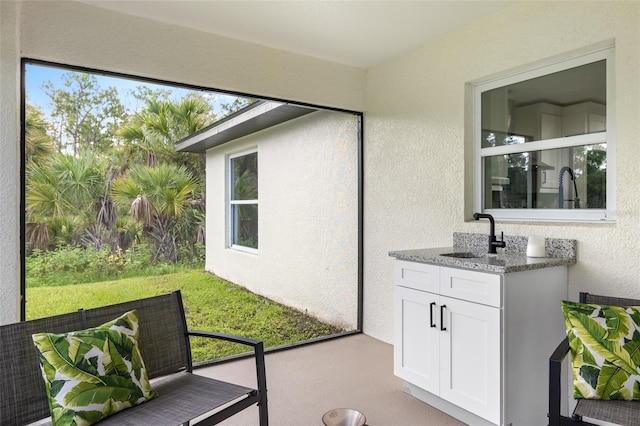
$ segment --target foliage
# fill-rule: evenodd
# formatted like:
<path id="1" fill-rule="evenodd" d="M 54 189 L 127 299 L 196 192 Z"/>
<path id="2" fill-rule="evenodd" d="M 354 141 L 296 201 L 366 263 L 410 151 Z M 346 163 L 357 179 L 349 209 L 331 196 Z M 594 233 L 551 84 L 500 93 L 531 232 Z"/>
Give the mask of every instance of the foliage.
<path id="1" fill-rule="evenodd" d="M 26 257 L 26 282 L 28 287 L 57 286 L 63 286 L 72 284 L 87 283 L 141 276 L 148 276 L 179 272 L 188 269 L 204 266 L 204 248 L 201 244 L 189 248 L 189 255 L 184 254 L 180 263 L 176 264 L 170 264 L 163 262 L 152 264 L 153 248 L 147 245 L 141 244 L 126 250 L 118 249 L 112 251 L 108 249 L 97 250 L 93 248 L 84 248 L 77 246 L 63 245 L 54 250 L 44 251 L 35 248 L 32 254 Z"/>
<path id="2" fill-rule="evenodd" d="M 51 250 L 63 244 L 70 244 L 98 250 L 127 250 L 131 245 L 152 241 L 156 243 L 156 258 L 177 263 L 179 253 L 190 259 L 196 258 L 199 254 L 185 252 L 185 248 L 196 250 L 195 242 L 204 243 L 204 200 L 199 198 L 204 196 L 204 159 L 201 155 L 194 159 L 187 154 L 175 153 L 174 142 L 198 130 L 216 117 L 202 97 L 193 95 L 176 102 L 167 99 L 169 92 L 140 89 L 136 95 L 146 103 L 145 107 L 128 119 L 126 124 L 114 90 L 100 90 L 94 76 L 69 72 L 65 77 L 65 89 L 55 89 L 51 83 L 44 85 L 54 105 L 53 117 L 63 121 L 63 131 L 50 137 L 47 131 L 54 127 L 46 122 L 41 111 L 34 107 L 27 107 L 27 140 L 28 152 L 26 194 L 26 233 L 27 249 Z M 141 225 L 126 220 L 128 213 L 145 213 L 149 219 Z M 124 202 L 124 181 L 137 193 Z M 119 205 L 112 199 L 113 195 L 119 196 Z M 145 206 L 143 201 L 148 201 L 145 211 L 136 208 Z M 66 143 L 72 143 L 72 150 L 67 150 Z M 114 181 L 118 188 L 112 192 Z M 54 152 L 52 140 L 58 148 Z"/>
<path id="3" fill-rule="evenodd" d="M 89 154 L 78 156 L 66 154 L 54 153 L 45 160 L 29 163 L 26 172 L 26 214 L 29 248 L 35 247 L 45 249 L 79 238 L 84 229 L 95 222 L 96 204 L 104 190 L 104 178 L 105 160 Z M 70 236 L 64 234 L 71 230 L 75 232 Z"/>
<path id="4" fill-rule="evenodd" d="M 27 304 L 26 312 L 28 320 L 77 310 L 82 307 L 86 309 L 181 290 L 185 307 L 188 328 L 198 330 L 207 330 L 240 335 L 263 340 L 266 347 L 275 347 L 342 332 L 343 330 L 322 322 L 301 312 L 246 291 L 241 287 L 202 271 L 191 271 L 176 274 L 67 286 L 61 292 L 59 287 L 28 287 L 26 296 Z M 192 339 L 192 348 L 195 362 L 203 361 L 246 351 L 246 347 L 210 341 L 206 339 Z"/>
<path id="5" fill-rule="evenodd" d="M 231 102 L 222 102 L 221 107 L 223 112 L 223 116 L 231 115 L 232 114 L 256 102 L 258 99 L 241 97 L 237 97 Z"/>
<path id="6" fill-rule="evenodd" d="M 76 154 L 89 148 L 105 150 L 114 145 L 115 139 L 115 133 L 122 123 L 125 117 L 125 110 L 119 99 L 116 88 L 111 87 L 103 90 L 99 85 L 95 75 L 83 73 L 70 72 L 63 74 L 64 88 L 56 88 L 50 81 L 44 85 L 44 89 L 52 101 L 54 108 L 51 115 L 57 121 L 55 125 L 58 134 L 56 148 L 58 152 L 65 152 Z"/>
<path id="7" fill-rule="evenodd" d="M 121 161 L 125 163 L 127 168 L 135 164 L 148 166 L 152 167 L 159 163 L 169 163 L 180 164 L 188 168 L 193 175 L 202 180 L 204 173 L 204 154 L 189 154 L 176 152 L 174 144 L 180 140 L 205 127 L 217 118 L 208 103 L 201 96 L 193 94 L 178 101 L 171 101 L 157 93 L 147 94 L 145 98 L 146 103 L 145 107 L 134 114 L 118 129 L 118 136 L 122 138 L 123 142 Z"/>
<path id="8" fill-rule="evenodd" d="M 607 153 L 606 150 L 590 150 L 587 154 L 587 207 L 592 208 L 606 208 L 606 169 L 607 165 L 606 158 Z"/>
<path id="9" fill-rule="evenodd" d="M 168 262 L 198 263 L 202 257 L 200 248 L 205 242 L 205 155 L 175 152 L 175 143 L 208 125 L 217 118 L 212 106 L 213 93 L 193 92 L 178 100 L 172 99 L 173 92 L 169 87 L 156 89 L 141 85 L 129 92 L 128 99 L 138 103 L 133 112 L 125 110 L 116 87 L 103 88 L 95 75 L 77 72 L 66 72 L 61 87 L 47 81 L 42 87 L 51 101 L 52 110 L 50 119 L 36 106 L 27 104 L 25 114 L 26 177 L 26 244 L 27 254 L 36 249 L 41 251 L 54 250 L 64 245 L 71 245 L 71 252 L 85 247 L 88 258 L 107 249 L 114 256 L 140 245 L 147 251 L 152 243 L 156 246 L 150 260 L 161 266 Z M 252 103 L 254 99 L 237 97 L 232 101 L 222 102 L 220 114 L 230 114 Z"/>
<path id="10" fill-rule="evenodd" d="M 161 164 L 154 167 L 136 167 L 128 174 L 118 178 L 112 183 L 111 194 L 113 199 L 117 205 L 129 209 L 129 214 L 143 224 L 156 244 L 157 250 L 154 257 L 173 262 L 177 262 L 177 254 L 175 236 L 173 230 L 181 220 L 185 219 L 185 211 L 192 208 L 191 202 L 198 188 L 197 183 L 184 166 L 166 165 Z"/>
<path id="11" fill-rule="evenodd" d="M 42 110 L 35 106 L 30 105 L 26 105 L 25 112 L 25 149 L 26 163 L 37 162 L 44 160 L 53 152 L 52 140 L 48 133 L 49 125 L 44 117 Z"/>

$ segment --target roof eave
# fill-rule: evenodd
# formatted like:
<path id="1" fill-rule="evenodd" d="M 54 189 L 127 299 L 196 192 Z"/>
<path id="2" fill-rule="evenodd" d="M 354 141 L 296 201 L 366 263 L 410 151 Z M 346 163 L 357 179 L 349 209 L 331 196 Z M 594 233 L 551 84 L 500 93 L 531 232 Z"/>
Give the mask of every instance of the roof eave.
<path id="1" fill-rule="evenodd" d="M 315 111 L 317 109 L 287 103 L 268 101 L 259 101 L 243 109 L 181 140 L 176 143 L 176 151 L 183 152 L 203 153 L 212 148 L 299 117 Z"/>

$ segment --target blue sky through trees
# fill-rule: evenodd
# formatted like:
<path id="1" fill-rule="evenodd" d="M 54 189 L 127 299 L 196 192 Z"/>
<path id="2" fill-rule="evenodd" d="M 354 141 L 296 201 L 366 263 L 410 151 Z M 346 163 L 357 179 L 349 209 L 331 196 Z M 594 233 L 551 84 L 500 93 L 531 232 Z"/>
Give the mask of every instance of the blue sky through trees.
<path id="1" fill-rule="evenodd" d="M 126 109 L 128 113 L 133 113 L 144 106 L 142 102 L 130 94 L 138 86 L 145 86 L 153 90 L 163 89 L 171 91 L 171 100 L 178 100 L 186 96 L 190 93 L 200 93 L 205 95 L 212 107 L 218 118 L 223 117 L 221 104 L 231 104 L 238 97 L 219 93 L 212 91 L 200 91 L 190 90 L 182 87 L 156 84 L 138 80 L 112 77 L 93 73 L 101 89 L 116 87 L 121 103 Z M 63 75 L 70 72 L 83 73 L 76 70 L 32 64 L 25 64 L 25 73 L 26 103 L 37 106 L 49 117 L 52 109 L 52 103 L 42 86 L 49 81 L 58 89 L 64 88 Z"/>

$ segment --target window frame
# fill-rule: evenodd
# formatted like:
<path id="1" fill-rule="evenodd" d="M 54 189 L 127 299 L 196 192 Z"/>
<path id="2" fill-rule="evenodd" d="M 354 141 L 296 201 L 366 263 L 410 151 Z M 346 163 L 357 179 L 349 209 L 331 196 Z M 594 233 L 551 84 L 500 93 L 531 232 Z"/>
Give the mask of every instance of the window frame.
<path id="1" fill-rule="evenodd" d="M 473 211 L 492 214 L 496 219 L 507 221 L 602 222 L 616 222 L 616 201 L 615 118 L 614 66 L 615 54 L 615 45 L 609 44 L 581 53 L 574 53 L 525 68 L 515 72 L 509 72 L 487 79 L 477 81 L 472 84 L 473 96 L 473 132 Z M 482 148 L 482 93 L 494 89 L 538 77 L 599 61 L 606 60 L 606 130 L 602 132 L 556 138 L 517 144 Z M 485 172 L 483 158 L 500 155 L 574 147 L 605 143 L 607 145 L 607 154 L 606 209 L 507 209 L 485 208 L 484 203 Z"/>
<path id="2" fill-rule="evenodd" d="M 234 217 L 235 217 L 233 210 L 234 206 L 243 205 L 255 205 L 259 210 L 259 194 L 258 199 L 248 200 L 234 200 L 232 199 L 234 191 L 232 175 L 233 167 L 232 163 L 234 159 L 253 154 L 258 155 L 258 148 L 255 147 L 227 155 L 227 171 L 226 175 L 227 183 L 227 218 L 226 222 L 227 230 L 227 239 L 228 237 L 227 247 L 236 250 L 256 254 L 258 253 L 258 248 L 249 247 L 238 244 L 235 243 L 235 237 L 234 233 L 235 227 Z M 259 185 L 259 168 L 258 170 L 258 187 Z M 260 228 L 258 223 L 258 234 Z"/>

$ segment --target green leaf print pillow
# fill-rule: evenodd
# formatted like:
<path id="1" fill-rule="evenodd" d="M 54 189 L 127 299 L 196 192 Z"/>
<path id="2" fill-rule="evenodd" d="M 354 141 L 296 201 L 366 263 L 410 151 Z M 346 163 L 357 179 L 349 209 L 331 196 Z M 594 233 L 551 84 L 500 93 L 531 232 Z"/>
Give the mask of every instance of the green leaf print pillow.
<path id="1" fill-rule="evenodd" d="M 604 306 L 566 301 L 561 301 L 570 348 L 574 388 L 573 393 L 575 398 L 603 399 L 608 400 L 640 400 L 640 306 L 630 307 Z"/>
<path id="2" fill-rule="evenodd" d="M 35 345 L 43 376 L 54 425 L 91 425 L 117 412 L 142 403 L 157 396 L 151 389 L 144 364 L 138 348 L 138 321 L 136 310 L 126 313 L 112 321 L 95 328 L 63 334 L 39 333 L 32 336 Z"/>

